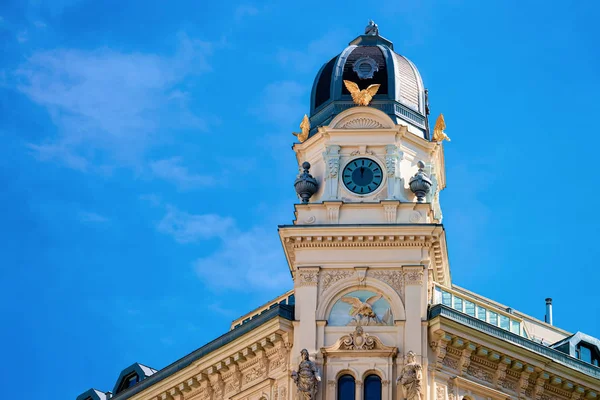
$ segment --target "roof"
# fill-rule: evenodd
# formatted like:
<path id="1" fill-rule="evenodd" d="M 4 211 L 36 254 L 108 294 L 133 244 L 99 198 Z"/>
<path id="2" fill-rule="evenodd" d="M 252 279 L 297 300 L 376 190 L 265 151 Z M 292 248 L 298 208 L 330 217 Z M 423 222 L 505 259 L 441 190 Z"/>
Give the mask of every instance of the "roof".
<path id="1" fill-rule="evenodd" d="M 259 326 L 275 318 L 280 317 L 291 321 L 294 320 L 294 306 L 284 305 L 277 305 L 249 322 L 231 330 L 196 350 L 155 373 L 133 386 L 113 396 L 111 400 L 122 400 L 127 399 L 140 392 L 180 371 L 212 352 L 230 343 L 255 329 Z M 83 400 L 78 398 L 77 400 Z"/>
<path id="2" fill-rule="evenodd" d="M 78 396 L 77 396 L 76 400 L 86 400 L 91 398 L 93 400 L 107 400 L 107 394 L 103 392 L 96 389 L 91 388 L 84 392 Z"/>

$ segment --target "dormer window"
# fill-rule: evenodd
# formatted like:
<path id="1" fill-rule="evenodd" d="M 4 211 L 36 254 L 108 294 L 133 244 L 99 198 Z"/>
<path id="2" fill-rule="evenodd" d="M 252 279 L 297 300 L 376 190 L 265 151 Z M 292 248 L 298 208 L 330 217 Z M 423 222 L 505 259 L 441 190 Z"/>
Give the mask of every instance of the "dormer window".
<path id="1" fill-rule="evenodd" d="M 584 342 L 580 342 L 576 348 L 576 357 L 581 360 L 599 367 L 600 358 L 595 348 L 592 346 Z"/>
<path id="2" fill-rule="evenodd" d="M 138 383 L 140 379 L 138 374 L 134 372 L 134 373 L 130 374 L 123 378 L 122 382 L 120 386 L 117 391 L 117 393 L 118 393 L 127 389 L 133 386 Z"/>

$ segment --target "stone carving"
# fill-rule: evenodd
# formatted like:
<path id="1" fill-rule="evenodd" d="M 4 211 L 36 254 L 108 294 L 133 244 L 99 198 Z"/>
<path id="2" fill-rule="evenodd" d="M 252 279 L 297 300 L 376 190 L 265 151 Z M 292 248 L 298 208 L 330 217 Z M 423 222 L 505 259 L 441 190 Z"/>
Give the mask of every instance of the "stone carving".
<path id="1" fill-rule="evenodd" d="M 457 370 L 458 368 L 458 363 L 456 360 L 449 357 L 445 357 L 442 361 L 442 364 L 447 367 L 453 369 Z"/>
<path id="2" fill-rule="evenodd" d="M 329 157 L 327 166 L 328 164 L 329 173 L 330 177 L 335 178 L 337 175 L 339 171 L 339 158 Z"/>
<path id="3" fill-rule="evenodd" d="M 385 157 L 385 161 L 386 169 L 388 177 L 394 177 L 396 174 L 396 165 L 397 157 L 396 155 L 392 153 L 388 153 Z M 388 146 L 391 147 L 396 147 L 394 146 Z"/>
<path id="4" fill-rule="evenodd" d="M 261 370 L 260 366 L 255 366 L 246 373 L 244 377 L 244 383 L 246 384 L 251 382 L 259 378 L 263 373 L 262 368 Z"/>
<path id="5" fill-rule="evenodd" d="M 416 211 L 412 211 L 411 216 L 410 214 L 409 221 L 412 223 L 419 223 L 422 219 L 422 214 L 418 211 L 414 210 Z"/>
<path id="6" fill-rule="evenodd" d="M 349 278 L 353 275 L 353 271 L 349 270 L 339 270 L 335 271 L 327 271 L 322 274 L 321 285 L 321 290 L 323 291 L 327 290 L 330 286 L 339 281 L 345 279 Z"/>
<path id="7" fill-rule="evenodd" d="M 436 399 L 439 400 L 444 400 L 445 398 L 445 388 L 442 386 L 438 384 L 436 386 Z"/>
<path id="8" fill-rule="evenodd" d="M 357 74 L 360 79 L 369 79 L 373 78 L 374 73 L 378 71 L 379 69 L 377 62 L 369 56 L 365 56 L 360 58 L 354 62 L 353 67 L 353 71 Z"/>
<path id="9" fill-rule="evenodd" d="M 354 332 L 348 335 L 341 338 L 342 344 L 340 348 L 350 350 L 372 350 L 376 346 L 376 342 L 374 338 L 369 335 L 368 333 L 364 333 L 362 326 L 357 326 Z"/>
<path id="10" fill-rule="evenodd" d="M 500 382 L 500 386 L 504 388 L 504 389 L 508 389 L 514 391 L 516 386 L 514 382 L 506 380 L 504 380 Z"/>
<path id="11" fill-rule="evenodd" d="M 421 400 L 422 396 L 422 366 L 416 362 L 415 352 L 409 351 L 406 356 L 407 363 L 404 366 L 396 382 L 397 385 L 401 385 L 403 397 L 408 400 Z"/>
<path id="12" fill-rule="evenodd" d="M 305 161 L 302 165 L 303 172 L 298 176 L 294 184 L 295 189 L 298 195 L 301 199 L 303 204 L 305 204 L 309 202 L 310 197 L 318 191 L 318 182 L 309 172 L 310 167 L 310 163 Z"/>
<path id="13" fill-rule="evenodd" d="M 488 372 L 478 367 L 473 366 L 469 366 L 467 369 L 467 374 L 468 374 L 478 379 L 486 382 L 491 383 L 493 382 L 493 376 Z"/>
<path id="14" fill-rule="evenodd" d="M 455 400 L 454 389 L 454 378 L 450 378 L 452 379 L 449 379 L 447 388 L 448 390 L 448 399 L 451 400 Z"/>
<path id="15" fill-rule="evenodd" d="M 371 274 L 374 278 L 386 283 L 390 286 L 403 298 L 404 280 L 404 276 L 401 271 L 376 271 Z"/>
<path id="16" fill-rule="evenodd" d="M 304 223 L 310 225 L 310 224 L 314 224 L 316 221 L 316 217 L 314 216 L 311 216 L 307 217 L 304 221 Z"/>
<path id="17" fill-rule="evenodd" d="M 384 204 L 384 211 L 386 219 L 386 222 L 390 223 L 394 223 L 396 222 L 397 214 L 397 209 L 398 205 L 396 204 Z"/>
<path id="18" fill-rule="evenodd" d="M 307 349 L 302 349 L 301 354 L 302 360 L 299 365 L 298 371 L 292 371 L 291 377 L 297 387 L 298 396 L 299 400 L 315 400 L 318 387 L 318 382 L 322 381 L 316 364 L 309 359 L 309 355 Z"/>
<path id="19" fill-rule="evenodd" d="M 346 129 L 372 129 L 385 128 L 385 126 L 379 122 L 373 119 L 365 117 L 358 117 L 345 122 L 339 128 Z"/>
<path id="20" fill-rule="evenodd" d="M 391 310 L 388 309 L 382 318 L 378 317 L 373 308 L 374 304 L 383 297 L 381 294 L 376 294 L 363 301 L 359 297 L 343 296 L 340 300 L 351 305 L 349 312 L 352 318 L 352 320 L 346 325 L 390 325 L 394 322 L 391 317 Z"/>
<path id="21" fill-rule="evenodd" d="M 282 387 L 281 390 L 281 400 L 286 400 L 287 398 L 287 389 L 286 387 Z"/>
<path id="22" fill-rule="evenodd" d="M 300 270 L 298 279 L 299 277 L 298 285 L 301 286 L 316 286 L 318 282 L 318 270 L 314 270 L 310 269 L 311 270 Z"/>
<path id="23" fill-rule="evenodd" d="M 405 272 L 405 283 L 408 285 L 418 285 L 422 284 L 423 275 L 423 271 L 413 270 L 409 270 Z"/>

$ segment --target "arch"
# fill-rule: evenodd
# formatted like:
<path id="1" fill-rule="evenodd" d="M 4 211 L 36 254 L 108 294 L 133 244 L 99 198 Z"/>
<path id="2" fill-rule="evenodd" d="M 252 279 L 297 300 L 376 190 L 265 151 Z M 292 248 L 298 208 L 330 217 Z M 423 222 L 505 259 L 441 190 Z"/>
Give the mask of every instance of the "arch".
<path id="1" fill-rule="evenodd" d="M 356 380 L 351 374 L 345 374 L 340 376 L 337 380 L 337 392 L 336 394 L 337 400 L 354 400 L 356 391 Z"/>
<path id="2" fill-rule="evenodd" d="M 350 129 L 354 126 L 358 128 L 364 125 L 364 128 L 381 129 L 391 129 L 395 127 L 395 123 L 393 121 L 387 114 L 380 110 L 373 107 L 352 107 L 335 116 L 329 125 L 330 128 L 335 129 Z"/>
<path id="3" fill-rule="evenodd" d="M 382 400 L 382 380 L 380 376 L 374 373 L 367 375 L 363 382 L 363 400 Z"/>
<path id="4" fill-rule="evenodd" d="M 375 375 L 379 376 L 382 381 L 386 379 L 386 375 L 384 371 L 383 372 L 380 368 L 374 367 L 376 368 L 369 369 L 363 373 L 362 379 L 364 382 L 366 378 L 370 375 Z"/>
<path id="5" fill-rule="evenodd" d="M 326 320 L 333 306 L 338 299 L 346 294 L 355 290 L 373 290 L 382 294 L 389 304 L 395 320 L 406 320 L 405 311 L 402 299 L 394 289 L 386 283 L 374 278 L 368 277 L 365 280 L 365 285 L 358 286 L 355 279 L 347 279 L 341 280 L 330 286 L 322 295 L 317 308 L 316 317 L 319 320 Z"/>
<path id="6" fill-rule="evenodd" d="M 336 382 L 341 376 L 346 375 L 351 375 L 355 380 L 358 379 L 359 375 L 357 371 L 353 368 L 352 367 L 348 367 L 337 372 L 336 375 Z"/>

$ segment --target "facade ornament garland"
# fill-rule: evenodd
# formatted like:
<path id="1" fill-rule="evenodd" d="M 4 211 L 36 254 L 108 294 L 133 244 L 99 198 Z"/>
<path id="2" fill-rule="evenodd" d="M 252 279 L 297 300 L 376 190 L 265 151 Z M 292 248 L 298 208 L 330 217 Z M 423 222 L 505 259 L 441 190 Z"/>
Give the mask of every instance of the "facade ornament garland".
<path id="1" fill-rule="evenodd" d="M 423 282 L 423 275 L 424 275 L 422 267 L 413 268 L 409 267 L 405 267 L 404 270 L 405 280 L 405 284 L 408 285 L 421 285 Z"/>
<path id="2" fill-rule="evenodd" d="M 369 272 L 370 276 L 387 284 L 395 290 L 399 294 L 402 299 L 404 298 L 404 274 L 400 271 L 383 271 L 378 271 Z"/>

